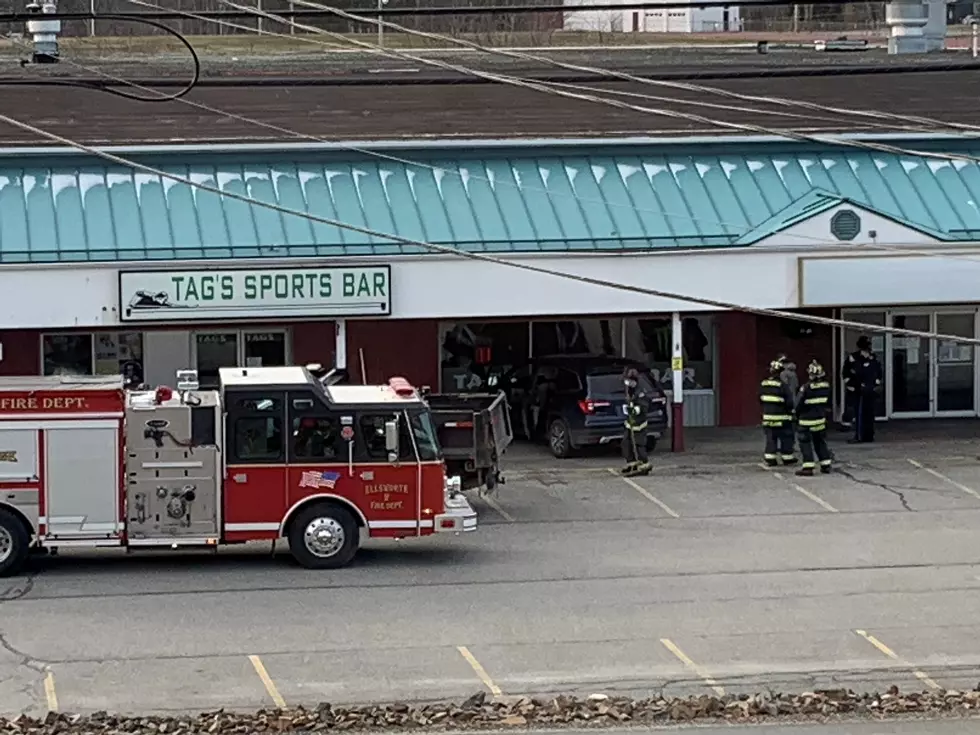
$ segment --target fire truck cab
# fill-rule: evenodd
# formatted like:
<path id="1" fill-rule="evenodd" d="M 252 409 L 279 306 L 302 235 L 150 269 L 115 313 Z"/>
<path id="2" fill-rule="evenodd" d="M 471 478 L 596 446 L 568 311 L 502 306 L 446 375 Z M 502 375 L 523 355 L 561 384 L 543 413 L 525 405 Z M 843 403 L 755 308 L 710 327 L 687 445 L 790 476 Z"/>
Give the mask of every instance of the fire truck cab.
<path id="1" fill-rule="evenodd" d="M 402 378 L 392 378 L 387 385 L 333 385 L 306 367 L 221 368 L 218 390 L 200 390 L 193 370 L 178 373 L 177 389 L 124 391 L 123 378 L 43 377 L 0 379 L 0 577 L 19 573 L 32 550 L 76 547 L 185 548 L 287 539 L 292 556 L 304 567 L 319 569 L 342 567 L 354 558 L 362 538 L 400 538 L 475 531 L 478 517 L 460 490 L 460 478 L 448 478 L 428 405 L 418 391 Z"/>

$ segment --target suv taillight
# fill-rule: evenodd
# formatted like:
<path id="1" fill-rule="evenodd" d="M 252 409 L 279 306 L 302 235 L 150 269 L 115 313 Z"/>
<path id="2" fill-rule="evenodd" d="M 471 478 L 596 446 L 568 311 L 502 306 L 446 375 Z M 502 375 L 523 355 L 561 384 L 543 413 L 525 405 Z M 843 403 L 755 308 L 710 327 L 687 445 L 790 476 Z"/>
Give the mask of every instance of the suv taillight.
<path id="1" fill-rule="evenodd" d="M 594 414 L 597 407 L 607 407 L 611 405 L 609 401 L 579 400 L 578 405 L 583 414 L 590 415 Z"/>

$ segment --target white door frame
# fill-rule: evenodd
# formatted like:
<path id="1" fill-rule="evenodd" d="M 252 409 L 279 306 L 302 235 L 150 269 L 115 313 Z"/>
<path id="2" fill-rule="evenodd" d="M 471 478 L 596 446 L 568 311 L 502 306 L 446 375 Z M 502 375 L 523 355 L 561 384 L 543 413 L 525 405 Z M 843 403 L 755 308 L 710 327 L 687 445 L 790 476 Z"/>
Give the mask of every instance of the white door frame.
<path id="1" fill-rule="evenodd" d="M 938 406 L 939 372 L 938 351 L 939 343 L 938 339 L 933 339 L 933 362 L 931 382 L 931 393 L 933 398 L 934 416 L 944 418 L 973 417 L 977 416 L 978 398 L 978 393 L 977 356 L 977 347 L 973 346 L 973 410 L 963 410 L 939 411 Z M 961 308 L 949 307 L 936 309 L 932 319 L 932 327 L 930 331 L 940 332 L 938 322 L 940 316 L 953 314 L 973 316 L 973 338 L 978 334 L 978 322 L 980 315 L 976 308 Z"/>

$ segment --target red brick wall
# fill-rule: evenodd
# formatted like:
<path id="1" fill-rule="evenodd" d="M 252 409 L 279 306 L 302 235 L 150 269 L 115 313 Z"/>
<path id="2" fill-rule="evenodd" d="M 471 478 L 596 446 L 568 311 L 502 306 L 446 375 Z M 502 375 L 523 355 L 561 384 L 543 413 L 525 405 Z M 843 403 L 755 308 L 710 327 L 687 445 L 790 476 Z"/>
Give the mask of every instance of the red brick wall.
<path id="1" fill-rule="evenodd" d="M 439 360 L 438 322 L 434 320 L 347 320 L 347 367 L 351 374 L 352 382 L 359 383 L 361 377 L 360 348 L 364 351 L 364 365 L 368 383 L 382 383 L 394 376 L 400 376 L 417 386 L 428 385 L 434 389 L 438 386 Z"/>
<path id="2" fill-rule="evenodd" d="M 40 374 L 40 333 L 35 330 L 12 330 L 10 331 L 0 331 L 0 344 L 2 344 L 2 360 L 0 360 L 0 375 L 14 376 L 23 375 L 27 376 Z"/>
<path id="3" fill-rule="evenodd" d="M 319 363 L 328 369 L 334 366 L 336 337 L 335 330 L 335 322 L 305 322 L 293 324 L 291 328 L 292 336 L 292 346 L 291 355 L 293 364 L 300 365 L 306 365 L 312 363 Z"/>

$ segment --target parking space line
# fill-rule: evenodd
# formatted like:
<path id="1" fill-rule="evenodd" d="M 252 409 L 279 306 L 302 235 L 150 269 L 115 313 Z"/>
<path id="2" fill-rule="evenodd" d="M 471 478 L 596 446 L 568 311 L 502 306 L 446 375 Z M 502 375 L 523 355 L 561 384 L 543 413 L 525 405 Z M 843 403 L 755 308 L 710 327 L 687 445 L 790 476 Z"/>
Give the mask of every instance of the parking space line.
<path id="1" fill-rule="evenodd" d="M 780 480 L 786 481 L 792 488 L 823 508 L 829 512 L 836 513 L 841 512 L 830 504 L 812 492 L 797 483 L 787 479 L 780 472 L 772 472 L 773 476 Z"/>
<path id="2" fill-rule="evenodd" d="M 644 488 L 630 478 L 621 476 L 618 470 L 612 468 L 608 468 L 610 473 L 620 479 L 647 499 L 655 504 L 663 510 L 667 514 L 674 518 L 680 518 L 680 516 L 662 501 L 657 498 Z"/>
<path id="3" fill-rule="evenodd" d="M 55 685 L 54 677 L 52 672 L 48 671 L 44 680 L 44 687 L 48 711 L 56 713 L 59 711 L 59 707 Z"/>
<path id="4" fill-rule="evenodd" d="M 913 466 L 930 474 L 940 480 L 980 500 L 980 493 L 967 486 L 955 481 L 942 473 L 931 468 L 925 466 L 913 459 L 907 457 L 907 461 Z"/>
<path id="5" fill-rule="evenodd" d="M 515 518 L 500 506 L 498 502 L 493 498 L 488 495 L 481 498 L 486 504 L 506 521 L 509 522 L 515 522 Z"/>
<path id="6" fill-rule="evenodd" d="M 279 709 L 286 709 L 287 705 L 267 671 L 259 656 L 250 654 L 249 658 L 256 672 L 270 697 Z"/>
<path id="7" fill-rule="evenodd" d="M 912 664 L 902 659 L 890 648 L 874 636 L 863 630 L 855 630 L 856 634 L 863 638 L 885 656 L 900 663 L 904 666 L 911 670 L 914 676 L 922 681 L 927 686 L 933 689 L 940 690 L 944 689 L 940 685 L 921 671 L 914 668 Z"/>
<path id="8" fill-rule="evenodd" d="M 502 691 L 494 682 L 480 663 L 466 646 L 457 646 L 458 651 L 471 667 L 478 677 L 496 699 L 502 696 Z"/>
<path id="9" fill-rule="evenodd" d="M 660 639 L 661 644 L 687 667 L 701 678 L 713 691 L 720 696 L 724 696 L 725 692 L 724 688 L 719 685 L 717 681 L 708 674 L 691 659 L 675 644 L 669 638 Z"/>

